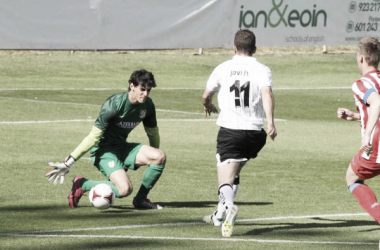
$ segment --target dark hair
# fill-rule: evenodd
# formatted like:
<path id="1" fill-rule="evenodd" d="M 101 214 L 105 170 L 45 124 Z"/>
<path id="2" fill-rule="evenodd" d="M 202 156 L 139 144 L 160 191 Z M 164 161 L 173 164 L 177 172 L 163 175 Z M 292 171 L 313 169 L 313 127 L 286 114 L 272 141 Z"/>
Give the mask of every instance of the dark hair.
<path id="1" fill-rule="evenodd" d="M 255 53 L 256 49 L 256 38 L 253 32 L 247 29 L 243 29 L 245 30 L 240 30 L 236 32 L 234 40 L 234 44 L 237 50 L 242 53 L 247 54 L 251 56 Z"/>
<path id="2" fill-rule="evenodd" d="M 152 73 L 144 69 L 140 69 L 142 70 L 137 70 L 132 73 L 130 77 L 128 82 L 133 84 L 133 85 L 137 87 L 137 86 L 141 85 L 145 87 L 153 88 L 157 86 L 155 81 L 154 76 Z M 129 90 L 130 90 L 129 86 L 128 89 Z"/>
<path id="3" fill-rule="evenodd" d="M 359 54 L 363 55 L 368 65 L 378 67 L 380 60 L 380 44 L 378 40 L 376 38 L 372 37 L 365 37 L 359 42 L 358 46 L 358 50 Z"/>

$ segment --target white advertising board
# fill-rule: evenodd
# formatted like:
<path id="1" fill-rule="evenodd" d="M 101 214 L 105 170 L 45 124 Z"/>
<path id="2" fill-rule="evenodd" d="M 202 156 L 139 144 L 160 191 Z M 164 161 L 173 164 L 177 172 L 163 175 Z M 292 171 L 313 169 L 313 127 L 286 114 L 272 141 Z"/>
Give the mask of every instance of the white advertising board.
<path id="1" fill-rule="evenodd" d="M 254 30 L 258 37 L 258 43 L 262 46 L 289 46 L 322 44 L 331 45 L 336 45 L 355 44 L 362 38 L 366 36 L 373 36 L 378 37 L 380 30 L 380 0 L 305 0 L 301 1 L 287 0 L 276 0 L 260 1 L 239 0 L 240 10 L 238 21 L 238 28 L 246 28 Z"/>
<path id="2" fill-rule="evenodd" d="M 336 45 L 355 44 L 364 36 L 379 36 L 380 26 L 380 0 L 191 0 L 59 0 L 0 0 L 0 49 L 57 49 L 80 50 L 115 50 L 148 49 L 206 48 L 215 47 L 233 47 L 233 34 L 239 29 L 251 29 L 257 36 L 258 46 Z"/>

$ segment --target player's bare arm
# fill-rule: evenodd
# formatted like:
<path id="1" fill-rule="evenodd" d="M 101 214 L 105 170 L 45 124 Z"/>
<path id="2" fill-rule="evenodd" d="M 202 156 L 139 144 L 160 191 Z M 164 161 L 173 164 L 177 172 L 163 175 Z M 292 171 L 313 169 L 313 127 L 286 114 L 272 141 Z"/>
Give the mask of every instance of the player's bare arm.
<path id="1" fill-rule="evenodd" d="M 360 114 L 356 112 L 354 112 L 346 108 L 338 108 L 337 112 L 337 116 L 338 118 L 350 121 L 360 121 Z"/>
<path id="2" fill-rule="evenodd" d="M 361 149 L 367 153 L 368 154 L 370 154 L 372 150 L 372 146 L 370 143 L 371 135 L 375 126 L 379 119 L 380 115 L 380 95 L 376 92 L 372 92 L 367 99 L 367 104 L 370 106 L 369 111 L 369 116 L 368 118 L 367 125 L 362 141 Z"/>
<path id="3" fill-rule="evenodd" d="M 261 91 L 263 106 L 267 121 L 267 133 L 272 140 L 274 140 L 277 135 L 277 133 L 274 122 L 274 98 L 273 94 L 272 89 L 271 87 L 264 87 Z"/>
<path id="4" fill-rule="evenodd" d="M 213 94 L 206 90 L 205 89 L 203 96 L 203 103 L 204 107 L 205 117 L 210 116 L 211 116 L 211 113 L 218 113 L 218 111 L 217 109 L 212 102 L 212 100 Z"/>

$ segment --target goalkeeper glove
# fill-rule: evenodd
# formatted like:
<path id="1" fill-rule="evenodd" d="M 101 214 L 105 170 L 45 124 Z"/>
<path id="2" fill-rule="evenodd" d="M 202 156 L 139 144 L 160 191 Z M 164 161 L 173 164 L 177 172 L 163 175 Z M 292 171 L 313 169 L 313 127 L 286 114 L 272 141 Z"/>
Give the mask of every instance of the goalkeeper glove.
<path id="1" fill-rule="evenodd" d="M 48 163 L 53 169 L 44 175 L 49 179 L 47 180 L 55 185 L 58 184 L 59 179 L 60 180 L 60 184 L 63 184 L 64 182 L 65 176 L 69 171 L 70 166 L 75 162 L 75 160 L 72 156 L 68 156 L 63 162 L 50 162 Z"/>

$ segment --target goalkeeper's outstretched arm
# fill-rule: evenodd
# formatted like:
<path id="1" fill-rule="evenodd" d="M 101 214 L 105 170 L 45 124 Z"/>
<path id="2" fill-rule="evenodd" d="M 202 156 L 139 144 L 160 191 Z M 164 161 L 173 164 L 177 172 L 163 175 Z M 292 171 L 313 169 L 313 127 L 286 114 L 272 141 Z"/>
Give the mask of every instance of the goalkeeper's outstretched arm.
<path id="1" fill-rule="evenodd" d="M 76 148 L 70 155 L 76 160 L 77 160 L 81 157 L 87 152 L 99 141 L 103 134 L 103 131 L 98 128 L 95 126 L 93 126 L 91 131 Z"/>
<path id="2" fill-rule="evenodd" d="M 103 131 L 95 126 L 93 126 L 91 131 L 68 157 L 62 162 L 49 162 L 49 165 L 54 168 L 45 174 L 45 175 L 50 183 L 56 184 L 60 181 L 61 184 L 63 184 L 66 175 L 69 171 L 70 166 L 77 160 L 79 159 L 98 142 L 103 134 Z"/>

